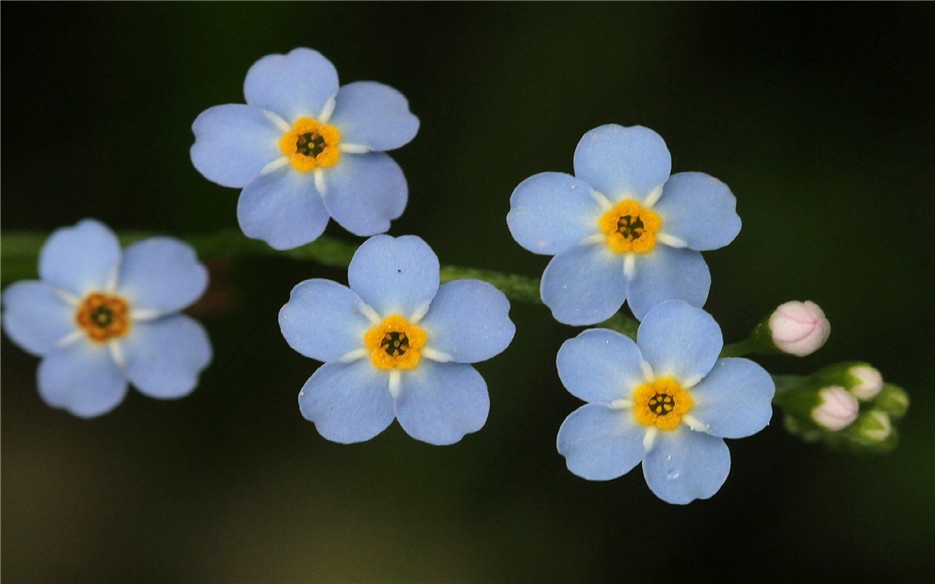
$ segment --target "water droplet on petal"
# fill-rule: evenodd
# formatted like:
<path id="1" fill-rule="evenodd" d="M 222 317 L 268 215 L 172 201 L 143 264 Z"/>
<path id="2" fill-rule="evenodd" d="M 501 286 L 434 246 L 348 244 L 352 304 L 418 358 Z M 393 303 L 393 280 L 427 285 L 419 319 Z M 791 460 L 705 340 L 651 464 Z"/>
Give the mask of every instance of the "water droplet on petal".
<path id="1" fill-rule="evenodd" d="M 680 472 L 677 470 L 672 470 L 667 473 L 666 478 L 669 480 L 673 480 L 677 479 L 680 475 Z"/>

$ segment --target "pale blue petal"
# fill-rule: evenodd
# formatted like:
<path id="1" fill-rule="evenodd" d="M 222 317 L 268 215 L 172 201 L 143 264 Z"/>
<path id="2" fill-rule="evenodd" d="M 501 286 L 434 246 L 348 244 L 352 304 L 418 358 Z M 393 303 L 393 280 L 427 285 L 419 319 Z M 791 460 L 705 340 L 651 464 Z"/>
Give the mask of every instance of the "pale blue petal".
<path id="1" fill-rule="evenodd" d="M 672 376 L 679 381 L 701 378 L 713 368 L 723 345 L 722 333 L 716 321 L 705 311 L 678 300 L 672 300 L 658 305 L 646 314 L 638 329 L 637 342 L 644 358 L 651 366 L 656 376 Z"/>
<path id="2" fill-rule="evenodd" d="M 610 480 L 624 475 L 636 466 L 644 456 L 642 442 L 646 429 L 637 422 L 630 411 L 614 409 L 602 404 L 586 404 L 570 414 L 561 425 L 557 439 L 557 451 L 566 458 L 566 465 L 572 473 L 589 480 Z"/>
<path id="3" fill-rule="evenodd" d="M 688 248 L 701 251 L 717 249 L 725 246 L 732 242 L 740 232 L 741 220 L 736 211 L 736 200 L 727 185 L 715 178 L 703 173 L 695 172 L 685 172 L 672 175 L 666 183 L 661 197 L 654 208 L 663 220 L 663 232 L 683 240 Z"/>
<path id="4" fill-rule="evenodd" d="M 615 202 L 628 198 L 642 203 L 651 191 L 665 183 L 671 170 L 671 157 L 664 140 L 653 130 L 640 126 L 625 127 L 614 124 L 608 124 L 594 129 L 586 133 L 579 142 L 574 155 L 575 175 Z"/>
<path id="5" fill-rule="evenodd" d="M 605 329 L 590 329 L 584 331 L 574 338 L 564 342 L 557 354 L 557 367 L 559 376 L 563 384 L 571 394 L 587 402 L 609 403 L 619 399 L 628 399 L 634 386 L 643 382 L 644 374 L 641 366 L 642 357 L 635 342 L 620 333 Z"/>
<path id="6" fill-rule="evenodd" d="M 414 236 L 393 237 L 386 235 L 379 235 L 370 238 L 360 246 L 351 261 L 348 270 L 349 287 L 368 305 L 384 318 L 395 313 L 407 318 L 425 309 L 436 294 L 439 286 L 439 264 L 437 256 L 421 238 Z"/>
<path id="7" fill-rule="evenodd" d="M 314 241 L 322 234 L 329 220 L 329 216 L 314 185 L 313 173 L 295 173 L 290 166 L 259 177 L 243 190 L 238 201 L 237 214 L 242 231 L 249 237 L 265 241 L 275 249 L 291 249 Z"/>
<path id="8" fill-rule="evenodd" d="M 78 296 L 83 296 L 89 292 L 105 290 L 116 274 L 121 258 L 121 249 L 118 239 L 110 229 L 96 220 L 85 219 L 73 226 L 56 230 L 45 243 L 40 253 L 38 271 L 41 279 L 55 287 L 62 289 Z"/>
<path id="9" fill-rule="evenodd" d="M 303 387 L 298 397 L 300 410 L 303 416 L 314 423 L 318 432 L 328 440 L 341 443 L 353 443 L 369 440 L 387 428 L 394 419 L 394 404 L 388 389 L 388 373 L 374 368 L 367 358 L 350 363 L 326 363 L 316 370 Z"/>
<path id="10" fill-rule="evenodd" d="M 651 308 L 664 301 L 672 299 L 680 299 L 699 307 L 704 305 L 710 289 L 711 281 L 710 272 L 700 252 L 682 248 L 673 248 L 663 245 L 657 245 L 651 253 L 636 255 L 634 276 L 629 283 L 628 303 L 637 319 L 641 319 Z"/>
<path id="11" fill-rule="evenodd" d="M 206 332 L 202 325 L 186 315 L 177 314 L 153 321 L 143 322 L 134 322 L 130 333 L 121 343 L 126 364 L 125 369 L 128 379 L 143 394 L 151 397 L 165 399 L 182 397 L 192 392 L 198 384 L 199 374 L 212 360 L 212 348 Z"/>
<path id="12" fill-rule="evenodd" d="M 564 173 L 546 172 L 531 176 L 520 183 L 512 193 L 510 201 L 511 208 L 507 216 L 507 223 L 513 237 L 522 247 L 534 253 L 548 255 L 555 255 L 575 245 L 585 237 L 598 232 L 597 220 L 603 210 L 591 193 L 591 187 L 580 179 Z"/>
<path id="13" fill-rule="evenodd" d="M 399 217 L 405 209 L 408 197 L 408 186 L 402 171 L 398 164 L 386 154 L 379 152 L 366 154 L 352 154 L 342 153 L 337 165 L 324 171 L 326 188 L 323 196 L 324 204 L 335 221 L 352 233 L 359 236 L 368 236 L 387 231 L 390 226 L 390 221 Z"/>
<path id="14" fill-rule="evenodd" d="M 725 438 L 740 438 L 752 435 L 766 427 L 772 416 L 772 399 L 775 392 L 775 385 L 769 373 L 755 362 L 741 358 L 718 359 L 713 368 L 701 382 L 691 389 L 691 395 L 694 402 L 690 415 L 703 424 L 701 430 L 712 435 Z"/>
<path id="15" fill-rule="evenodd" d="M 64 409 L 79 417 L 89 418 L 109 412 L 122 402 L 127 392 L 128 384 L 123 373 L 114 362 L 106 345 L 92 343 L 82 339 L 48 353 L 39 364 L 37 379 L 40 396 L 50 406 Z"/>
<path id="16" fill-rule="evenodd" d="M 300 283 L 293 288 L 289 300 L 279 312 L 279 322 L 282 333 L 289 346 L 304 356 L 321 361 L 335 361 L 348 353 L 364 347 L 363 336 L 372 325 L 362 312 L 360 298 L 348 288 L 330 280 L 312 279 Z"/>
<path id="17" fill-rule="evenodd" d="M 132 309 L 151 310 L 161 314 L 176 312 L 192 304 L 203 294 L 208 284 L 208 271 L 198 260 L 194 250 L 188 245 L 176 239 L 167 237 L 153 237 L 133 244 L 125 250 L 120 272 L 120 277 L 117 292 L 129 300 Z"/>
<path id="18" fill-rule="evenodd" d="M 458 363 L 438 363 L 423 359 L 415 370 L 402 372 L 400 392 L 396 402 L 396 413 L 398 421 L 405 431 L 415 439 L 436 445 L 445 445 L 457 442 L 466 434 L 478 431 L 486 422 L 490 404 L 486 384 L 481 375 L 470 365 Z"/>
<path id="19" fill-rule="evenodd" d="M 487 282 L 466 279 L 451 282 L 440 286 L 428 313 L 419 324 L 427 333 L 427 346 L 444 353 L 453 358 L 453 362 L 472 363 L 488 359 L 504 351 L 512 340 L 515 332 L 515 326 L 509 319 L 510 304 L 503 292 Z"/>
<path id="20" fill-rule="evenodd" d="M 401 147 L 411 141 L 415 136 L 419 128 L 419 119 L 410 112 L 407 99 L 397 90 L 387 85 L 369 81 L 361 81 L 342 86 L 337 93 L 335 110 L 328 123 L 338 128 L 341 133 L 341 142 L 358 145 L 363 145 L 375 151 L 385 151 Z"/>
<path id="21" fill-rule="evenodd" d="M 596 245 L 578 245 L 556 255 L 547 266 L 542 277 L 540 291 L 543 302 L 550 308 L 555 319 L 568 325 L 589 325 L 604 321 L 620 309 L 627 295 L 627 285 L 623 267 L 623 256 L 610 252 L 604 244 Z"/>
<path id="22" fill-rule="evenodd" d="M 320 116 L 327 100 L 338 92 L 339 85 L 337 72 L 332 63 L 318 52 L 307 48 L 298 48 L 285 55 L 273 54 L 265 56 L 252 65 L 248 71 L 244 85 L 244 92 L 247 103 L 276 113 L 291 124 L 301 117 L 309 117 L 316 119 Z"/>
<path id="23" fill-rule="evenodd" d="M 686 504 L 696 499 L 707 499 L 716 493 L 726 480 L 730 469 L 730 456 L 728 448 L 722 439 L 690 430 L 684 425 L 673 431 L 658 431 L 653 446 L 643 459 L 643 473 L 649 487 L 657 497 L 671 504 Z"/>
<path id="24" fill-rule="evenodd" d="M 209 108 L 200 114 L 193 123 L 192 129 L 196 139 L 190 150 L 190 157 L 195 168 L 207 179 L 223 186 L 241 188 L 257 177 L 266 165 L 284 155 L 278 145 L 278 141 L 283 133 L 261 108 L 240 104 L 227 104 Z"/>
<path id="25" fill-rule="evenodd" d="M 44 355 L 53 349 L 57 343 L 76 330 L 75 309 L 56 295 L 53 288 L 44 282 L 36 281 L 23 281 L 12 284 L 4 290 L 2 295 L 3 309 L 2 328 L 14 342 L 26 351 L 35 355 Z"/>

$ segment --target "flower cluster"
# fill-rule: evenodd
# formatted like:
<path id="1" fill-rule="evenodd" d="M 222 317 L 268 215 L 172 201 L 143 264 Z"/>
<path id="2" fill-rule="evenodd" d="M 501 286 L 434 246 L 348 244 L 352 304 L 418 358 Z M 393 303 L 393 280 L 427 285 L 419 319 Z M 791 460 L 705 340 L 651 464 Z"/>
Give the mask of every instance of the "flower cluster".
<path id="1" fill-rule="evenodd" d="M 662 138 L 652 130 L 639 126 L 603 125 L 584 134 L 574 153 L 575 176 L 554 172 L 539 173 L 525 180 L 514 190 L 507 220 L 511 233 L 521 246 L 535 253 L 555 256 L 549 263 L 540 281 L 542 299 L 559 322 L 575 325 L 591 325 L 610 318 L 626 301 L 637 318 L 643 317 L 653 306 L 664 300 L 681 299 L 699 308 L 706 301 L 711 283 L 710 273 L 699 251 L 718 249 L 730 243 L 740 231 L 741 221 L 735 210 L 735 198 L 725 184 L 703 173 L 687 172 L 670 176 L 671 157 Z"/>
<path id="2" fill-rule="evenodd" d="M 269 55 L 256 62 L 248 71 L 244 85 L 245 104 L 229 104 L 211 107 L 198 116 L 192 127 L 196 139 L 190 154 L 195 168 L 208 179 L 223 186 L 242 188 L 236 212 L 242 231 L 249 237 L 263 240 L 276 249 L 290 249 L 310 242 L 322 235 L 330 217 L 353 234 L 365 236 L 385 232 L 406 206 L 408 191 L 402 169 L 384 152 L 403 146 L 415 137 L 420 121 L 409 111 L 406 97 L 387 85 L 366 81 L 339 86 L 337 72 L 332 63 L 316 51 L 300 47 L 285 55 Z"/>
<path id="3" fill-rule="evenodd" d="M 395 238 L 386 235 L 369 238 L 357 251 L 348 268 L 349 288 L 321 278 L 298 283 L 278 317 L 283 335 L 291 347 L 307 357 L 326 362 L 307 381 L 298 396 L 302 416 L 313 422 L 321 435 L 336 442 L 348 443 L 368 440 L 384 430 L 395 418 L 411 437 L 433 444 L 451 444 L 484 426 L 490 406 L 485 382 L 471 364 L 500 354 L 510 343 L 516 329 L 508 317 L 509 303 L 504 294 L 483 280 L 458 280 L 439 286 L 439 261 L 429 246 L 415 235 Z"/>
<path id="4" fill-rule="evenodd" d="M 773 399 L 786 411 L 785 426 L 807 439 L 884 449 L 895 442 L 892 421 L 904 415 L 909 399 L 866 363 L 841 364 L 804 378 L 776 377 L 741 354 L 778 352 L 804 357 L 823 346 L 831 325 L 813 301 L 781 304 L 746 340 L 725 347 L 718 323 L 704 309 L 712 279 L 701 252 L 728 246 L 742 229 L 733 192 L 722 182 L 700 171 L 671 174 L 671 156 L 661 136 L 646 127 L 605 124 L 584 133 L 573 154 L 574 174 L 543 172 L 525 179 L 513 191 L 506 223 L 516 243 L 533 253 L 552 256 L 538 286 L 541 299 L 560 323 L 587 326 L 620 317 L 625 304 L 639 323 L 634 339 L 608 328 L 587 329 L 561 345 L 556 358 L 557 375 L 569 393 L 587 402 L 567 416 L 558 431 L 556 446 L 571 472 L 590 481 L 615 479 L 640 465 L 649 488 L 665 502 L 680 504 L 711 497 L 725 482 L 732 462 L 725 440 L 750 436 L 770 423 Z M 210 107 L 194 119 L 191 162 L 207 180 L 241 190 L 236 213 L 242 233 L 282 251 L 318 240 L 331 219 L 355 236 L 367 237 L 347 265 L 347 285 L 313 278 L 297 284 L 279 314 L 280 331 L 291 349 L 321 362 L 298 393 L 299 411 L 325 439 L 345 444 L 371 440 L 396 421 L 412 438 L 435 445 L 452 444 L 484 427 L 491 404 L 486 382 L 473 365 L 504 352 L 516 333 L 505 293 L 485 280 L 463 279 L 441 284 L 439 260 L 428 244 L 417 236 L 394 237 L 384 234 L 405 209 L 409 190 L 402 169 L 386 152 L 408 144 L 420 129 L 404 95 L 391 87 L 367 80 L 340 86 L 334 65 L 314 49 L 298 48 L 285 55 L 267 55 L 249 67 L 244 84 L 245 103 Z M 116 235 L 98 221 L 86 220 L 53 233 L 39 255 L 39 280 L 13 284 L 3 296 L 3 328 L 12 340 L 40 358 L 38 392 L 47 403 L 83 417 L 101 415 L 122 402 L 130 383 L 152 398 L 175 398 L 191 393 L 213 354 L 203 326 L 181 312 L 204 293 L 208 274 L 189 246 L 168 237 L 154 237 L 121 249 Z"/>
<path id="5" fill-rule="evenodd" d="M 42 248 L 39 264 L 40 280 L 14 283 L 3 294 L 3 327 L 9 337 L 30 353 L 42 357 L 38 372 L 39 395 L 51 406 L 61 408 L 81 417 L 99 416 L 113 409 L 124 399 L 130 382 L 143 394 L 157 398 L 177 398 L 189 394 L 197 384 L 199 375 L 212 359 L 211 346 L 204 328 L 190 317 L 177 313 L 201 297 L 207 285 L 207 269 L 197 261 L 192 248 L 172 238 L 158 237 L 138 242 L 122 251 L 115 234 L 100 222 L 85 219 L 73 227 L 58 229 Z"/>
<path id="6" fill-rule="evenodd" d="M 682 504 L 712 496 L 724 483 L 730 467 L 730 457 L 723 439 L 750 436 L 765 427 L 771 418 L 774 385 L 768 373 L 754 362 L 740 358 L 718 359 L 723 343 L 719 326 L 709 314 L 678 299 L 659 303 L 644 316 L 635 342 L 619 333 L 604 329 L 589 329 L 562 345 L 557 358 L 559 376 L 569 392 L 588 403 L 570 414 L 559 429 L 557 446 L 573 473 L 591 480 L 609 480 L 625 474 L 642 461 L 645 480 L 655 495 L 668 502 Z"/>

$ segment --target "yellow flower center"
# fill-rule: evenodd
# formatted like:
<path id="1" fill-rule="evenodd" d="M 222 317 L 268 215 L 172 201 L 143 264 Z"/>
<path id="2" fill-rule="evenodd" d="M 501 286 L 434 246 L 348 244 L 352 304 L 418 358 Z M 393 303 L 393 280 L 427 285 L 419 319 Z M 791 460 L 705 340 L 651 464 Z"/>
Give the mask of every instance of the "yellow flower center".
<path id="1" fill-rule="evenodd" d="M 660 230 L 661 220 L 658 214 L 651 210 L 642 207 L 636 201 L 628 199 L 619 203 L 601 216 L 598 222 L 600 230 L 606 235 L 608 248 L 617 253 L 649 253 L 656 245 L 656 233 Z"/>
<path id="2" fill-rule="evenodd" d="M 636 388 L 633 394 L 634 407 L 633 412 L 638 422 L 647 426 L 655 426 L 662 430 L 674 430 L 680 422 L 683 416 L 689 412 L 693 405 L 693 401 L 690 396 L 674 378 L 665 377 L 655 381 L 644 384 Z"/>
<path id="3" fill-rule="evenodd" d="M 371 350 L 371 359 L 375 367 L 382 369 L 413 369 L 418 365 L 420 358 L 420 349 L 425 346 L 427 336 L 424 330 L 416 325 L 409 323 L 404 317 L 395 314 L 386 318 L 382 323 L 371 328 L 364 335 L 364 342 L 367 348 Z"/>
<path id="4" fill-rule="evenodd" d="M 335 165 L 339 161 L 340 153 L 338 147 L 340 139 L 340 132 L 336 127 L 326 124 L 321 124 L 312 118 L 304 117 L 297 120 L 290 131 L 286 132 L 279 140 L 280 149 L 289 159 L 294 169 L 300 172 L 306 172 Z"/>
<path id="5" fill-rule="evenodd" d="M 95 292 L 88 295 L 79 305 L 75 315 L 76 322 L 85 332 L 92 341 L 102 343 L 114 338 L 119 338 L 127 334 L 130 330 L 129 307 L 128 303 L 120 297 Z"/>

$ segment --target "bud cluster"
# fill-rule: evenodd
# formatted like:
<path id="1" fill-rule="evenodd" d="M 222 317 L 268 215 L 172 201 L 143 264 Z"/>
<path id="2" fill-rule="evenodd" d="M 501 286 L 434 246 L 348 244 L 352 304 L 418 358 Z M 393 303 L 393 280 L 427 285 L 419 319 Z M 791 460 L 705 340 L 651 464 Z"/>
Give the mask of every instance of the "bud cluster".
<path id="1" fill-rule="evenodd" d="M 894 422 L 903 417 L 908 409 L 908 395 L 902 388 L 884 381 L 879 371 L 864 362 L 843 362 L 826 367 L 809 376 L 781 376 L 776 378 L 777 392 L 774 401 L 785 412 L 784 423 L 787 430 L 809 442 L 821 441 L 831 448 L 852 450 L 857 452 L 880 453 L 890 451 L 896 444 L 897 434 Z"/>

